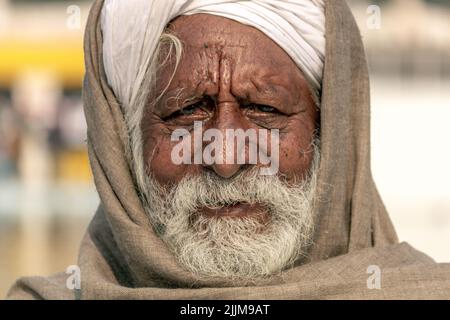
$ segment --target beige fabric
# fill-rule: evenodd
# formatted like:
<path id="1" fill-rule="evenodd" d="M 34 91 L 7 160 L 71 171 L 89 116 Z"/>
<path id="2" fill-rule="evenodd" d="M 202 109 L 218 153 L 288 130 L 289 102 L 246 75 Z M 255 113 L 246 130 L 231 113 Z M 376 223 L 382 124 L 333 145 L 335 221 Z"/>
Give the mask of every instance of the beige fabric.
<path id="1" fill-rule="evenodd" d="M 321 149 L 322 159 L 320 164 L 315 243 L 311 248 L 308 262 L 288 270 L 263 282 L 255 283 L 229 283 L 219 280 L 207 281 L 183 270 L 165 246 L 154 233 L 140 203 L 125 154 L 128 147 L 124 118 L 113 94 L 107 85 L 102 65 L 102 42 L 99 22 L 102 0 L 94 2 L 89 19 L 85 38 L 86 72 L 84 91 L 85 112 L 88 124 L 88 135 L 90 159 L 101 204 L 81 245 L 79 260 L 81 271 L 81 294 L 77 295 L 65 287 L 67 275 L 61 274 L 48 278 L 26 278 L 19 280 L 10 292 L 9 298 L 24 299 L 38 298 L 51 299 L 69 298 L 96 299 L 394 299 L 450 298 L 450 264 L 435 264 L 430 258 L 404 243 L 398 245 L 395 232 L 373 182 L 370 169 L 369 126 L 370 118 L 368 73 L 360 34 L 349 9 L 344 0 L 326 1 L 327 49 L 321 111 Z M 381 268 L 381 289 L 367 289 L 367 269 L 371 264 Z"/>

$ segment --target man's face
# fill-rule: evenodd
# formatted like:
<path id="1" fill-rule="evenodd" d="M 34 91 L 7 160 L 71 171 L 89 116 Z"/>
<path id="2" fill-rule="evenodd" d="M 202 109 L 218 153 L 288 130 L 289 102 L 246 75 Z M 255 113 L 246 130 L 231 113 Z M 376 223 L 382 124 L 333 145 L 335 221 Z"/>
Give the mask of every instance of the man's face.
<path id="1" fill-rule="evenodd" d="M 279 147 L 279 175 L 289 180 L 298 177 L 303 177 L 310 166 L 313 156 L 311 145 L 318 117 L 318 112 L 307 83 L 300 70 L 285 52 L 269 38 L 254 28 L 220 17 L 200 14 L 191 16 L 182 16 L 176 19 L 170 27 L 171 32 L 179 38 L 183 45 L 183 55 L 179 66 L 166 92 L 157 106 L 146 110 L 142 124 L 144 147 L 144 157 L 147 167 L 157 181 L 164 185 L 174 185 L 187 175 L 195 175 L 210 169 L 221 178 L 228 179 L 250 165 L 228 164 L 214 164 L 210 166 L 198 164 L 175 165 L 171 159 L 171 153 L 176 142 L 171 141 L 171 134 L 175 129 L 184 128 L 191 130 L 195 121 L 202 121 L 204 130 L 214 128 L 223 131 L 227 129 L 278 129 L 280 134 Z M 167 64 L 158 77 L 161 92 L 173 76 L 173 64 Z M 226 211 L 230 214 L 251 214 L 252 208 L 235 208 Z M 226 214 L 225 210 L 217 214 Z"/>
<path id="2" fill-rule="evenodd" d="M 170 32 L 180 39 L 183 46 L 183 55 L 174 75 L 174 61 L 164 64 L 157 76 L 158 82 L 156 94 L 164 93 L 158 104 L 145 108 L 142 123 L 143 153 L 146 170 L 149 175 L 145 192 L 150 203 L 147 209 L 154 224 L 160 225 L 160 234 L 187 268 L 205 275 L 234 276 L 250 276 L 267 275 L 280 270 L 298 257 L 299 251 L 309 240 L 312 223 L 311 195 L 314 189 L 314 178 L 310 171 L 312 162 L 319 156 L 313 145 L 318 112 L 306 80 L 296 65 L 280 47 L 258 30 L 224 18 L 208 15 L 179 16 L 170 26 Z M 204 164 L 174 164 L 172 157 L 172 150 L 178 142 L 171 139 L 171 134 L 178 129 L 193 130 L 194 122 L 202 122 L 203 130 L 216 129 L 221 132 L 231 129 L 279 130 L 279 170 L 276 176 L 264 177 L 258 176 L 255 169 L 262 167 L 261 163 L 252 164 L 222 163 Z M 247 147 L 245 157 L 249 158 Z"/>

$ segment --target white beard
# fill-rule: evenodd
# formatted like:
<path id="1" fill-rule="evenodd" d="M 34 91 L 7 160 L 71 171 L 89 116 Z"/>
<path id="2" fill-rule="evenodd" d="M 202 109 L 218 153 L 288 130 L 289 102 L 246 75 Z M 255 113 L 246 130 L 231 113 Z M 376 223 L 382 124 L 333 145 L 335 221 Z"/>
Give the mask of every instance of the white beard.
<path id="1" fill-rule="evenodd" d="M 316 188 L 316 180 L 320 155 L 317 147 L 309 174 L 302 182 L 288 185 L 277 176 L 260 176 L 256 167 L 240 174 L 232 179 L 223 179 L 211 172 L 206 172 L 200 175 L 186 177 L 177 185 L 169 190 L 164 189 L 151 177 L 146 176 L 146 182 L 142 192 L 145 199 L 144 206 L 157 233 L 175 255 L 181 266 L 190 271 L 205 277 L 221 277 L 251 280 L 275 274 L 293 265 L 295 261 L 305 256 L 307 247 L 311 244 L 313 229 L 313 200 Z M 200 207 L 218 208 L 241 202 L 264 205 L 271 219 L 265 223 L 257 218 L 209 217 L 197 213 Z"/>

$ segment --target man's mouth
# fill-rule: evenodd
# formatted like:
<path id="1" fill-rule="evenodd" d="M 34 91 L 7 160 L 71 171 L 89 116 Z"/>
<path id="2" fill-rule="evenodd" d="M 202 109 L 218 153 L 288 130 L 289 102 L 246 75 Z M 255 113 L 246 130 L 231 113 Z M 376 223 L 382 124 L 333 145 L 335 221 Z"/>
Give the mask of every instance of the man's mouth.
<path id="1" fill-rule="evenodd" d="M 264 205 L 260 204 L 252 204 L 245 202 L 236 203 L 221 207 L 212 208 L 208 207 L 203 207 L 199 210 L 201 214 L 207 217 L 213 218 L 214 217 L 219 217 L 242 218 L 253 218 L 257 219 L 262 223 L 267 223 L 270 219 L 268 209 Z"/>

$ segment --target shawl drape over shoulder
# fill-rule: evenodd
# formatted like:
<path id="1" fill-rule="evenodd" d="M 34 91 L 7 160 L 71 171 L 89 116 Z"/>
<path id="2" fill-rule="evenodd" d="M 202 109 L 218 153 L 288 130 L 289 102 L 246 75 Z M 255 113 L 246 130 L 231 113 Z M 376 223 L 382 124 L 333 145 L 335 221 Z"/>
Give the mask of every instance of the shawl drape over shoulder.
<path id="1" fill-rule="evenodd" d="M 398 243 L 394 229 L 374 184 L 370 168 L 370 108 L 368 71 L 360 34 L 350 10 L 344 0 L 326 1 L 326 52 L 321 103 L 321 156 L 317 196 L 314 244 L 310 249 L 308 260 L 269 279 L 249 285 L 217 279 L 207 281 L 181 268 L 172 254 L 154 232 L 141 204 L 126 155 L 129 146 L 124 116 L 116 98 L 107 83 L 103 65 L 101 28 L 100 23 L 103 0 L 97 0 L 92 7 L 85 34 L 85 50 L 86 72 L 83 94 L 85 112 L 88 125 L 88 144 L 90 161 L 101 203 L 81 244 L 78 264 L 81 270 L 81 290 L 73 291 L 66 288 L 67 275 L 63 273 L 47 278 L 37 277 L 19 279 L 9 293 L 9 299 L 279 299 L 450 299 L 450 264 L 437 264 L 430 258 L 405 243 Z M 377 266 L 381 272 L 381 289 L 369 289 L 367 283 L 369 266 Z"/>

